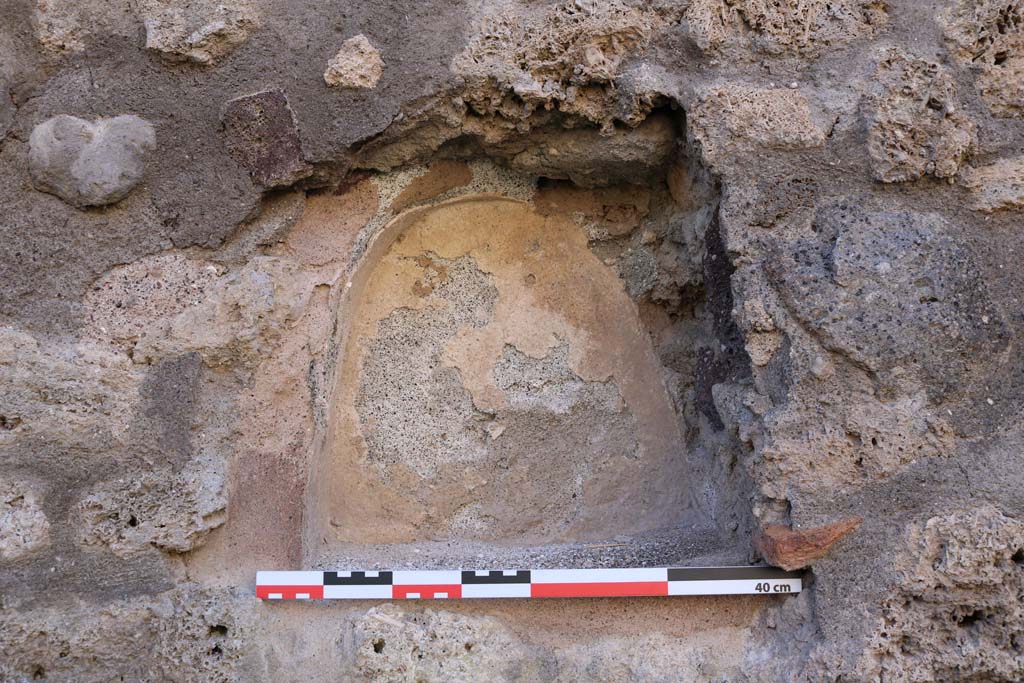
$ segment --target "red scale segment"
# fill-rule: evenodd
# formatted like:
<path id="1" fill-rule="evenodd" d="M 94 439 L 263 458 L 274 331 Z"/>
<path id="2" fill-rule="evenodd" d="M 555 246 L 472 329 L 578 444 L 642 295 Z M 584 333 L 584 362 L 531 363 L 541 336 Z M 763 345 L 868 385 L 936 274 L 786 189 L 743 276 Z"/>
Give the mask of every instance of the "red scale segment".
<path id="1" fill-rule="evenodd" d="M 262 599 L 299 599 L 298 596 L 305 595 L 310 599 L 323 599 L 324 588 L 323 585 L 308 585 L 304 586 L 288 585 L 257 585 L 257 598 Z"/>
<path id="2" fill-rule="evenodd" d="M 433 598 L 437 597 L 442 598 L 462 598 L 462 586 L 458 584 L 444 585 L 446 584 L 437 584 L 435 585 L 394 585 L 392 588 L 392 598 L 399 599 Z"/>
<path id="3" fill-rule="evenodd" d="M 651 582 L 605 582 L 583 583 L 552 583 L 532 584 L 530 597 L 541 598 L 607 597 L 668 596 L 668 581 L 653 581 Z"/>

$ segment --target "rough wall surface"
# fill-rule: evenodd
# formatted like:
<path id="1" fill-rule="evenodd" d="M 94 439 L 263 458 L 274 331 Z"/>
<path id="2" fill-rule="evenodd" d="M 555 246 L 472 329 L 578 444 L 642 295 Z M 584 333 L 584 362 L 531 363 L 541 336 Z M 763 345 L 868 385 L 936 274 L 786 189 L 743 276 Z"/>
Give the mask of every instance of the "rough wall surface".
<path id="1" fill-rule="evenodd" d="M 1024 223 L 1024 4 L 990 0 L 503 0 L 325 3 L 290 0 L 6 0 L 0 4 L 0 679 L 4 681 L 1024 681 L 1024 364 L 1021 360 Z M 808 569 L 800 596 L 407 604 L 263 604 L 251 597 L 256 568 L 334 567 L 739 564 L 764 560 Z"/>

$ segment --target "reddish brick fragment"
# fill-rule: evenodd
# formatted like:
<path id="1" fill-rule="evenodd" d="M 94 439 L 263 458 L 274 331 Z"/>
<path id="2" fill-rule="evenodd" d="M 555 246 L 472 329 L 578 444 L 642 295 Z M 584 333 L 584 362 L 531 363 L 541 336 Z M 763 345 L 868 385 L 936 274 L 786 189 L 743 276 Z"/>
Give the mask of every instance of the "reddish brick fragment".
<path id="1" fill-rule="evenodd" d="M 755 536 L 754 543 L 757 550 L 768 563 L 788 570 L 794 570 L 806 567 L 826 555 L 835 543 L 858 527 L 863 521 L 863 517 L 853 516 L 834 523 L 811 529 L 793 530 L 783 525 L 768 525 Z"/>

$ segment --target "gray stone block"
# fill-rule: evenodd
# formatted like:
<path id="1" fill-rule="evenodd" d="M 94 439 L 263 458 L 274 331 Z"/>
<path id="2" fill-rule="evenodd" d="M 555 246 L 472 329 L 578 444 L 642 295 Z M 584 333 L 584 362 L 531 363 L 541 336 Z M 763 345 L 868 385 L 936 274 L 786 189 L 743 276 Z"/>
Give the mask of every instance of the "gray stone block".
<path id="1" fill-rule="evenodd" d="M 147 153 L 156 147 L 155 130 L 146 120 L 133 115 L 125 115 L 93 122 L 67 115 L 58 115 L 36 126 L 30 137 L 30 170 L 34 186 L 40 191 L 50 193 L 79 208 L 113 204 L 126 197 L 143 178 Z"/>

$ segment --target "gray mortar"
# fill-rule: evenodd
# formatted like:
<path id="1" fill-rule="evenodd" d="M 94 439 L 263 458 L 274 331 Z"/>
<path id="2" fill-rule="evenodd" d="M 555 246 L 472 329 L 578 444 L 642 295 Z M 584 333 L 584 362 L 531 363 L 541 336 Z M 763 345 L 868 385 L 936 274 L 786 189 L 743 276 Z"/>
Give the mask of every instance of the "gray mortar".
<path id="1" fill-rule="evenodd" d="M 355 567 L 374 569 L 451 569 L 455 568 L 480 569 L 595 567 L 740 566 L 750 563 L 749 553 L 717 535 L 713 529 L 669 527 L 637 534 L 621 534 L 612 538 L 586 543 L 554 543 L 539 545 L 501 545 L 464 539 L 391 545 L 351 544 L 335 546 L 332 553 L 317 563 L 316 569 Z"/>
<path id="2" fill-rule="evenodd" d="M 15 107 L 10 96 L 5 78 L 0 77 L 0 144 L 2 144 L 14 120 L 15 114 Z"/>
<path id="3" fill-rule="evenodd" d="M 192 431 L 198 399 L 198 388 L 202 371 L 202 363 L 198 354 L 192 353 L 180 357 L 161 361 L 149 372 L 141 388 L 141 392 L 146 405 L 135 427 L 139 435 L 140 442 L 151 444 L 152 454 L 148 456 L 153 464 L 168 464 L 180 468 L 192 454 Z"/>
<path id="4" fill-rule="evenodd" d="M 620 277 L 624 280 L 627 292 L 631 298 L 637 299 L 651 291 L 657 282 L 658 276 L 658 265 L 655 255 L 648 247 L 639 246 L 627 249 L 620 258 L 617 264 L 617 269 Z"/>

